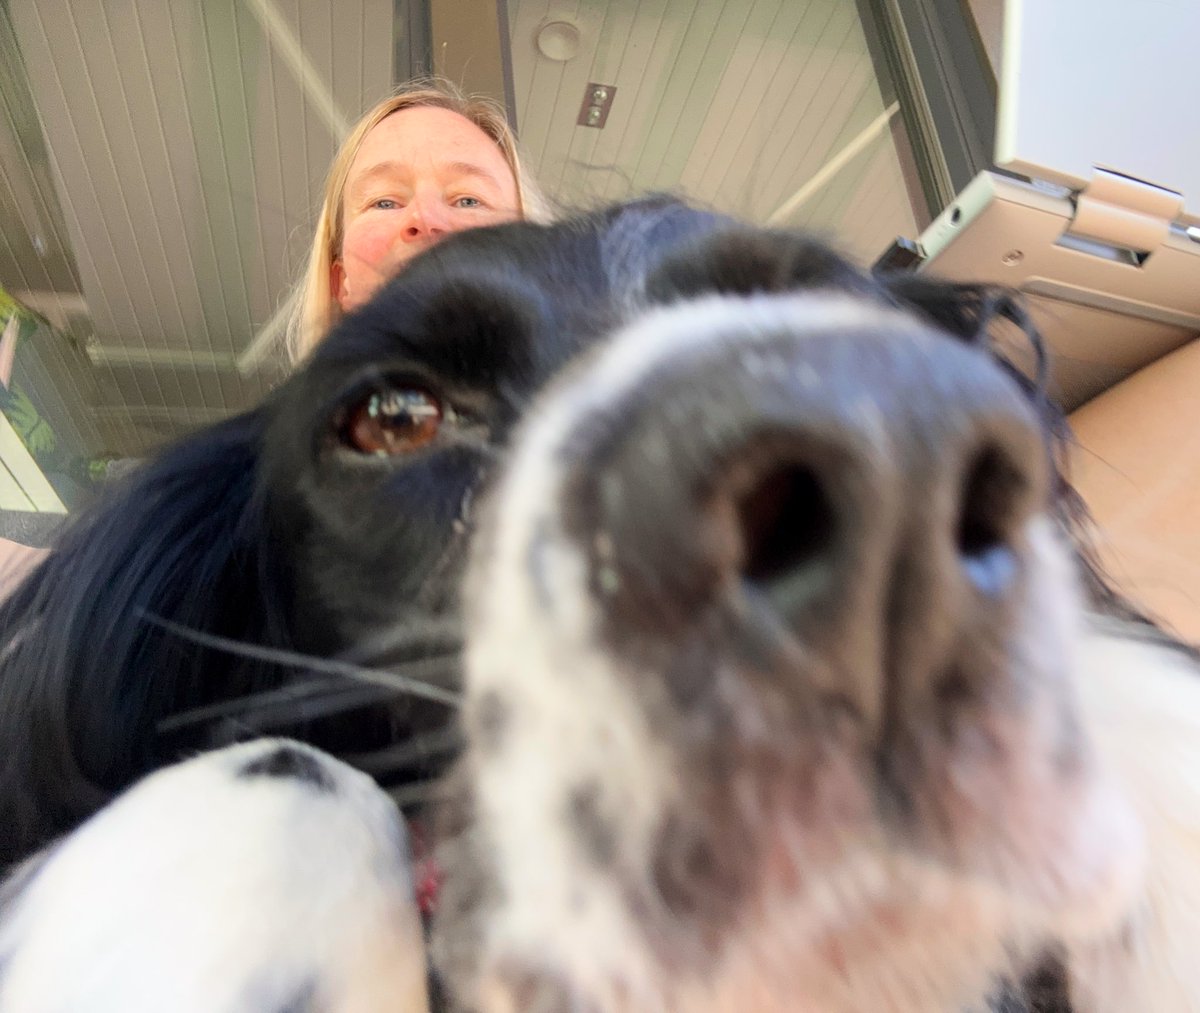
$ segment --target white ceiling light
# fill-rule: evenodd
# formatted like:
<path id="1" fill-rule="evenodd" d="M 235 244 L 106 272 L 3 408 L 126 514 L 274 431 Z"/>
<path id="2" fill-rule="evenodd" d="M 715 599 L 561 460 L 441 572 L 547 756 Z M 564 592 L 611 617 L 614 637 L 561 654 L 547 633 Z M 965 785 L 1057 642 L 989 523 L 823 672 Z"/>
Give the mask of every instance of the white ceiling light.
<path id="1" fill-rule="evenodd" d="M 545 58 L 558 62 L 566 62 L 573 58 L 578 52 L 580 40 L 580 33 L 577 26 L 567 21 L 550 21 L 541 26 L 536 33 L 535 39 L 538 50 Z"/>

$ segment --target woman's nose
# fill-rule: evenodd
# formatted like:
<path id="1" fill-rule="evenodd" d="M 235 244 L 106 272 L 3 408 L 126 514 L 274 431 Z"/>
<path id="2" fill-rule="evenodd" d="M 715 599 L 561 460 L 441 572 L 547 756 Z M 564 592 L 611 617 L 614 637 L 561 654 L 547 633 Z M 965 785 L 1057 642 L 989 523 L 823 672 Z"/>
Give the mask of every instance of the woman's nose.
<path id="1" fill-rule="evenodd" d="M 419 241 L 425 239 L 435 239 L 453 230 L 448 211 L 443 201 L 438 198 L 427 196 L 414 196 L 407 207 L 407 217 L 402 232 L 403 238 L 407 241 Z"/>

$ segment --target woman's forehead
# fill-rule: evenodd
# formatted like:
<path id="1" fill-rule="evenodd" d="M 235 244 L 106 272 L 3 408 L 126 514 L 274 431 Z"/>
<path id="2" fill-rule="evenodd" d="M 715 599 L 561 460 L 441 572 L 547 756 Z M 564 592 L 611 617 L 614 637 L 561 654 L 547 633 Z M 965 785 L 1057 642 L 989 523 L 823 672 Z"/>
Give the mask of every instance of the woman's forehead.
<path id="1" fill-rule="evenodd" d="M 370 174 L 432 171 L 455 174 L 471 173 L 492 178 L 500 187 L 514 185 L 513 173 L 497 143 L 478 126 L 460 114 L 443 107 L 409 107 L 391 113 L 367 132 L 351 165 L 348 182 Z"/>

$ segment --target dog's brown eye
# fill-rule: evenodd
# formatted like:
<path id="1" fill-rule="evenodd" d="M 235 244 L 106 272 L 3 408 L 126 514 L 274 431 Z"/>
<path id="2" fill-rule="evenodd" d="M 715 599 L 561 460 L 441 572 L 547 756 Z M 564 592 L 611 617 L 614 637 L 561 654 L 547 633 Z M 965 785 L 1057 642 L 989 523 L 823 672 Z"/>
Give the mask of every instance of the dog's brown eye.
<path id="1" fill-rule="evenodd" d="M 349 409 L 341 430 L 343 443 L 362 453 L 383 456 L 404 454 L 428 445 L 437 435 L 443 416 L 442 406 L 431 394 L 418 388 L 391 388 L 373 392 Z"/>

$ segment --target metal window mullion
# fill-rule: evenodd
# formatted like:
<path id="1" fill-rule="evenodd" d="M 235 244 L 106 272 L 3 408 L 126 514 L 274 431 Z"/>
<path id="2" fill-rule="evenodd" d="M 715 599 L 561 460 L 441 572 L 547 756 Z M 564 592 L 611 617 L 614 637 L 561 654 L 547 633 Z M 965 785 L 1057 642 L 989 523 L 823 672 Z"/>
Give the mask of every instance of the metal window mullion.
<path id="1" fill-rule="evenodd" d="M 920 179 L 932 213 L 939 213 L 979 172 L 991 168 L 996 118 L 995 80 L 979 47 L 969 15 L 960 0 L 858 0 L 865 19 L 874 25 L 872 53 L 891 79 L 901 104 L 901 114 L 911 140 Z"/>
<path id="2" fill-rule="evenodd" d="M 433 50 L 430 5 L 430 0 L 394 0 L 394 16 L 393 83 L 398 85 L 414 78 L 431 75 L 433 71 Z"/>

